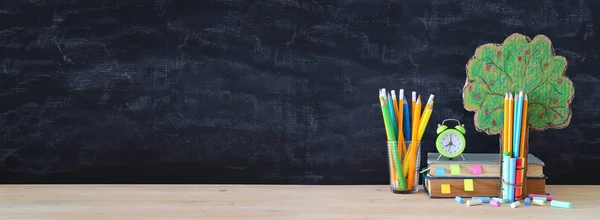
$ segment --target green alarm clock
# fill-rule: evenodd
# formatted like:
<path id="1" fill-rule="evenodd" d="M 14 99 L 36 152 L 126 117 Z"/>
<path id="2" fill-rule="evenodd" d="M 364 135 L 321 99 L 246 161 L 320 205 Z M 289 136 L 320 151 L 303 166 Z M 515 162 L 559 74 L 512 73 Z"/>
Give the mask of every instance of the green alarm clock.
<path id="1" fill-rule="evenodd" d="M 436 140 L 436 146 L 437 150 L 440 154 L 438 160 L 443 156 L 451 159 L 455 158 L 459 156 L 464 160 L 466 159 L 461 155 L 465 149 L 466 145 L 466 141 L 464 136 L 465 132 L 464 124 L 461 124 L 459 120 L 455 119 L 446 119 L 441 122 L 438 126 L 436 133 L 438 134 L 438 138 Z M 450 128 L 444 123 L 447 121 L 456 121 L 458 124 L 452 128 Z"/>

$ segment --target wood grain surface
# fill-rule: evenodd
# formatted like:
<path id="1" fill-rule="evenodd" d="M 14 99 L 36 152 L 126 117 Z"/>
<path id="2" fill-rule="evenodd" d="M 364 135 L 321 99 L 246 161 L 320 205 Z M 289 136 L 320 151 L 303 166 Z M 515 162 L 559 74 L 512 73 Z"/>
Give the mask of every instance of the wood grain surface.
<path id="1" fill-rule="evenodd" d="M 550 208 L 549 203 L 544 207 L 536 206 L 522 206 L 512 210 L 506 203 L 501 207 L 492 207 L 488 204 L 470 207 L 457 203 L 452 199 L 429 199 L 422 190 L 415 194 L 407 195 L 392 194 L 386 185 L 311 186 L 305 185 L 2 185 L 0 189 L 0 219 L 197 219 L 381 219 L 441 219 L 446 220 L 461 219 L 512 219 L 594 219 L 600 211 L 599 199 L 600 193 L 600 186 L 548 186 L 548 192 L 554 195 L 557 200 L 573 202 L 573 209 Z"/>

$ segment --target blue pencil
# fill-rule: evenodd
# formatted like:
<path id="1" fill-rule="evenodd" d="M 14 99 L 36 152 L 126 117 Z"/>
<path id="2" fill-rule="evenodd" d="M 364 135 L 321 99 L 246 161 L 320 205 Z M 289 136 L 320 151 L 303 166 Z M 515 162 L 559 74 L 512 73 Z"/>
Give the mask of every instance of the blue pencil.
<path id="1" fill-rule="evenodd" d="M 411 139 L 411 132 L 410 128 L 411 126 L 410 119 L 411 115 L 410 114 L 407 100 L 405 96 L 404 97 L 404 104 L 403 102 L 404 110 L 403 116 L 404 118 L 404 127 L 403 125 L 404 131 L 405 141 L 410 141 Z M 407 146 L 408 148 L 408 145 Z"/>
<path id="2" fill-rule="evenodd" d="M 510 153 L 508 152 L 504 152 L 502 159 L 502 172 L 501 176 L 502 180 L 502 199 L 508 201 L 509 195 L 508 197 L 509 192 L 508 188 L 510 187 L 505 183 L 508 183 L 509 179 L 509 175 L 510 173 L 509 169 L 510 159 Z"/>
<path id="3" fill-rule="evenodd" d="M 515 120 L 514 127 L 514 135 L 513 152 L 513 156 L 514 158 L 519 157 L 520 140 L 521 134 L 522 109 L 523 105 L 523 91 L 521 90 L 515 103 L 515 108 L 516 108 L 514 116 Z"/>
<path id="4" fill-rule="evenodd" d="M 397 125 L 395 112 L 394 108 L 393 101 L 392 97 L 388 94 L 387 96 L 388 100 L 388 104 L 390 113 L 392 126 L 393 126 L 394 136 L 397 137 L 398 132 L 398 128 Z M 393 89 L 392 92 L 395 92 Z"/>
<path id="5" fill-rule="evenodd" d="M 512 185 L 516 184 L 515 183 L 516 164 L 516 158 L 510 158 L 509 171 L 510 172 L 509 177 L 510 181 L 508 182 Z M 514 197 L 515 199 L 514 193 L 515 189 L 514 186 L 509 186 L 509 192 L 508 196 L 509 200 L 507 200 L 511 203 L 514 202 Z"/>
<path id="6" fill-rule="evenodd" d="M 519 99 L 518 93 L 516 93 L 514 99 L 513 114 L 513 118 L 510 120 L 513 120 L 512 135 L 513 142 L 511 152 L 511 158 L 514 158 L 514 151 L 516 147 L 515 144 L 516 144 L 517 132 L 517 124 Z"/>

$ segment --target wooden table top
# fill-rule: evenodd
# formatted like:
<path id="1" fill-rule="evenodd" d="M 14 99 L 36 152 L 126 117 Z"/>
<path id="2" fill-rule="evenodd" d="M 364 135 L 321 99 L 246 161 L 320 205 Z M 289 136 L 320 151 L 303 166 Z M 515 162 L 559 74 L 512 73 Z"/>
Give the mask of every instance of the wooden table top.
<path id="1" fill-rule="evenodd" d="M 563 209 L 546 206 L 522 206 L 512 210 L 506 203 L 501 207 L 492 207 L 488 204 L 469 207 L 457 203 L 452 199 L 429 199 L 422 190 L 415 194 L 401 195 L 391 193 L 386 185 L 355 186 L 258 185 L 0 185 L 0 219 L 235 219 L 410 219 L 438 219 L 442 220 L 463 219 L 511 219 L 597 219 L 600 212 L 600 186 L 548 186 L 546 190 L 558 200 L 572 202 L 573 209 Z"/>

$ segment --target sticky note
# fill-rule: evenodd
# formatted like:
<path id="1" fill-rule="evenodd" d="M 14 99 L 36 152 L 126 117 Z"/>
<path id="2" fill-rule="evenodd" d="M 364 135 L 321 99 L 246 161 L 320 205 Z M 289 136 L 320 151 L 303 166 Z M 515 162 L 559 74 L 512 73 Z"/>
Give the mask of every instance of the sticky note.
<path id="1" fill-rule="evenodd" d="M 449 194 L 451 193 L 450 186 L 449 184 L 442 184 L 441 187 L 441 193 L 444 194 Z"/>
<path id="2" fill-rule="evenodd" d="M 436 168 L 435 173 L 437 176 L 443 176 L 447 175 L 445 173 L 445 169 L 443 168 Z"/>
<path id="3" fill-rule="evenodd" d="M 481 175 L 482 173 L 481 165 L 472 165 L 472 174 L 475 175 Z"/>
<path id="4" fill-rule="evenodd" d="M 458 164 L 451 164 L 451 175 L 460 175 L 460 165 Z"/>
<path id="5" fill-rule="evenodd" d="M 473 179 L 464 179 L 464 190 L 467 191 L 474 191 L 473 186 Z"/>

